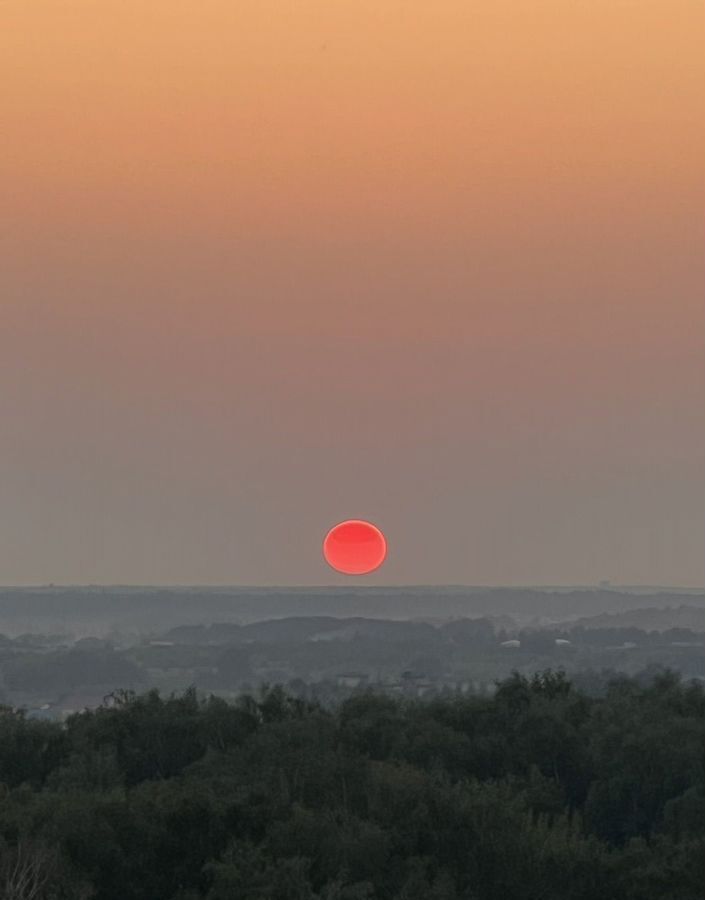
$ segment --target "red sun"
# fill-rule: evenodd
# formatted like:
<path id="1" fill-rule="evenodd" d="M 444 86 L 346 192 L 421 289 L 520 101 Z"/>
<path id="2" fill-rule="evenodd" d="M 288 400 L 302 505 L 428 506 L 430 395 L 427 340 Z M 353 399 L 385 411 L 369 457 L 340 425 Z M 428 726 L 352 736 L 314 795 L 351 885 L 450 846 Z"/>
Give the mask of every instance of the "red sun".
<path id="1" fill-rule="evenodd" d="M 385 559 L 387 551 L 386 539 L 380 529 L 371 523 L 363 520 L 346 520 L 334 526 L 325 537 L 323 544 L 323 554 L 328 564 L 334 569 L 345 574 L 360 575 L 369 573 L 380 567 Z"/>

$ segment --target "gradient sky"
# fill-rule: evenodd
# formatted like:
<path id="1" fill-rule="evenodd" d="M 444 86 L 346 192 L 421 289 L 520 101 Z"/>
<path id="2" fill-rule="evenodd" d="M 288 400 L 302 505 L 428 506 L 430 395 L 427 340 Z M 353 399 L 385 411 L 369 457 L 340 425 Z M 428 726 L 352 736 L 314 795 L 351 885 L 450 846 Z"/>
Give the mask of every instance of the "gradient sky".
<path id="1" fill-rule="evenodd" d="M 695 585 L 705 582 L 705 410 L 703 10 L 699 0 L 36 0 L 4 0 L 0 6 L 0 583 L 350 583 L 326 568 L 319 547 L 326 530 L 343 517 L 369 517 L 387 533 L 390 554 L 383 569 L 354 583 L 539 584 L 613 582 Z"/>

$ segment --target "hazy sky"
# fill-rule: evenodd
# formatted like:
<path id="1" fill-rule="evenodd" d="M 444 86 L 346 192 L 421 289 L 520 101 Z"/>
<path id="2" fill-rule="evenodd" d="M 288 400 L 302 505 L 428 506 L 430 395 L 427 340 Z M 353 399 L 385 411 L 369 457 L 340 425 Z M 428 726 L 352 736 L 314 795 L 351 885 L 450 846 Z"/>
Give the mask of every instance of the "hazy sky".
<path id="1" fill-rule="evenodd" d="M 342 583 L 323 563 L 319 545 L 328 527 L 344 517 L 370 517 L 389 537 L 386 567 L 359 583 L 589 583 L 605 578 L 630 583 L 702 584 L 705 579 L 705 410 L 703 10 L 699 0 L 6 0 L 0 4 L 0 583 L 84 582 L 257 583 Z"/>

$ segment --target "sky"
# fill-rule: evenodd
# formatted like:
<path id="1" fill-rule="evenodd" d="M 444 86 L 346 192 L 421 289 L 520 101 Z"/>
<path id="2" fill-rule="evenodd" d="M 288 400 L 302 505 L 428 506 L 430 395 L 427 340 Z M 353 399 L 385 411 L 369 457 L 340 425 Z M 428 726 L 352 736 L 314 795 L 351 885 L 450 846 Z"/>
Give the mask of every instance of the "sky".
<path id="1" fill-rule="evenodd" d="M 603 579 L 627 584 L 705 584 L 705 265 L 703 261 L 705 13 L 700 0 L 149 0 L 4 0 L 0 8 L 0 583 L 339 584 L 593 584 Z M 353 581 L 326 568 L 320 546 L 328 528 L 345 518 L 368 518 L 385 531 L 390 554 L 382 570 Z"/>

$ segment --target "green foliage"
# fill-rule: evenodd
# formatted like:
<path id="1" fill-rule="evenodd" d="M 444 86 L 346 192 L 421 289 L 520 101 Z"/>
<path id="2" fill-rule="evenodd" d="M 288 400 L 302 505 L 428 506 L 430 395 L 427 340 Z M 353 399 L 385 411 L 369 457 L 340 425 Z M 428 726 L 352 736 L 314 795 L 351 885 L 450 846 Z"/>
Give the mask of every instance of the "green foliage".
<path id="1" fill-rule="evenodd" d="M 48 774 L 62 760 L 67 744 L 65 736 L 58 724 L 44 721 L 28 721 L 22 711 L 16 712 L 7 707 L 0 707 L 0 783 L 12 788 L 26 781 L 40 786 Z"/>
<path id="2" fill-rule="evenodd" d="M 272 687 L 231 704 L 215 698 L 200 700 L 193 689 L 179 696 L 116 694 L 109 706 L 72 716 L 65 725 L 29 720 L 7 708 L 0 710 L 0 898 L 47 900 L 468 900 L 663 900 L 695 900 L 702 895 L 702 860 L 705 849 L 705 690 L 666 672 L 645 684 L 621 677 L 600 697 L 581 694 L 563 674 L 547 671 L 528 678 L 516 674 L 499 684 L 494 697 L 455 697 L 423 703 L 360 693 L 331 711 Z"/>

